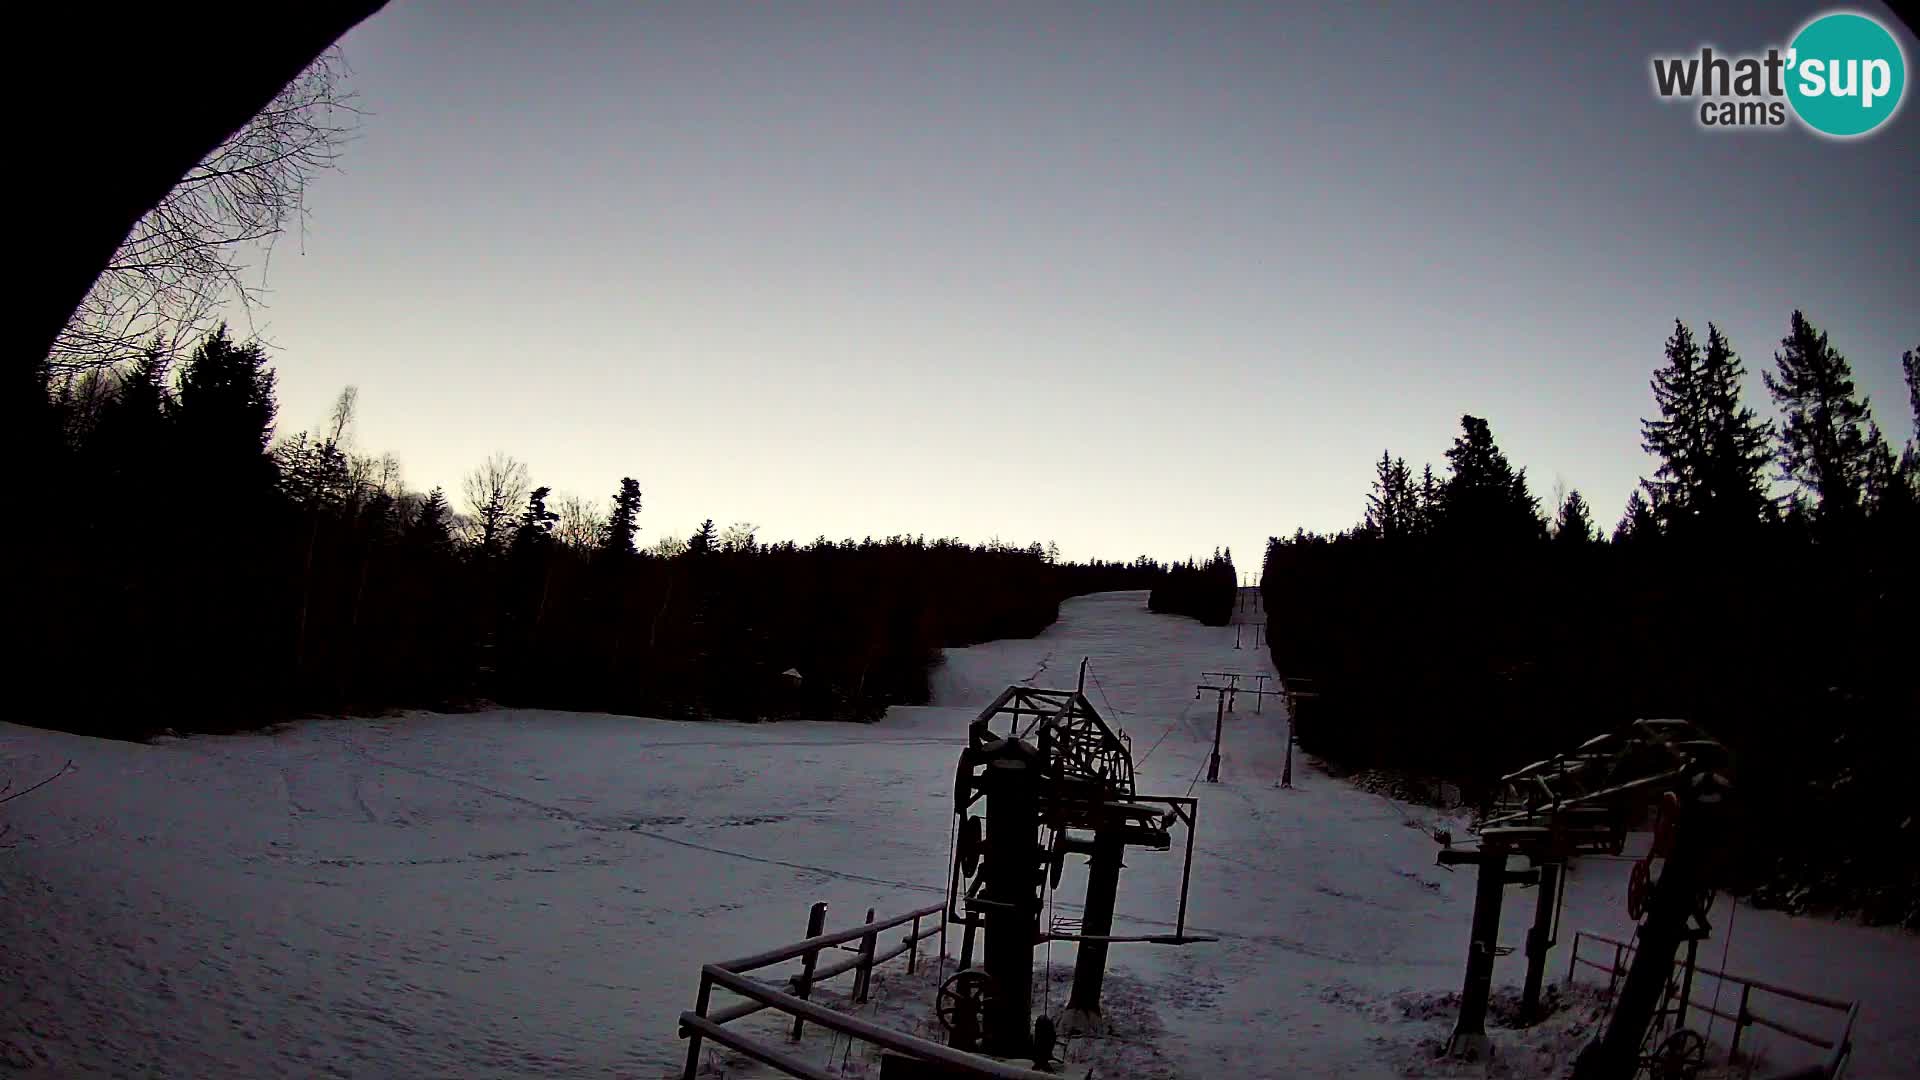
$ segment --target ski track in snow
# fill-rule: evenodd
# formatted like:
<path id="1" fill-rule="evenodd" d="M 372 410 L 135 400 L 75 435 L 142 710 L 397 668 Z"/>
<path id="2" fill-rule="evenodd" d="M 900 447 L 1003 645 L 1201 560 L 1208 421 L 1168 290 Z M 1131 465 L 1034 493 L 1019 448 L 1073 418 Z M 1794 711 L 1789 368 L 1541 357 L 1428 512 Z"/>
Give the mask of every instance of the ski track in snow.
<path id="1" fill-rule="evenodd" d="M 828 900 L 830 928 L 922 904 L 944 892 L 954 762 L 972 715 L 1009 683 L 1071 685 L 1086 655 L 1092 700 L 1135 740 L 1142 793 L 1181 794 L 1205 764 L 1213 729 L 1192 702 L 1201 671 L 1270 672 L 1263 649 L 1233 649 L 1235 631 L 1147 613 L 1141 593 L 1071 599 L 1040 637 L 953 650 L 933 672 L 934 706 L 896 709 L 879 724 L 703 724 L 537 711 L 308 721 L 260 734 L 131 745 L 0 724 L 0 780 L 45 776 L 72 757 L 73 772 L 0 811 L 13 829 L 0 853 L 0 1067 L 46 1076 L 675 1076 L 684 1053 L 674 1020 L 692 1001 L 699 964 L 799 939 L 810 902 Z M 1424 1056 L 1449 1023 L 1465 957 L 1473 878 L 1439 869 L 1427 827 L 1460 823 L 1337 783 L 1297 756 L 1294 789 L 1279 789 L 1285 710 L 1272 702 L 1226 716 L 1221 784 L 1203 783 L 1188 928 L 1223 940 L 1186 946 L 1116 945 L 1111 954 L 1105 1034 L 1068 1043 L 1069 1062 L 1140 1078 L 1467 1075 Z M 1739 909 L 1727 961 L 1731 970 L 1865 1003 L 1852 1077 L 1920 1075 L 1920 942 L 1899 933 Z M 1625 863 L 1590 859 L 1574 866 L 1551 979 L 1562 980 L 1573 929 L 1625 935 Z M 1171 851 L 1129 853 L 1115 931 L 1158 932 L 1174 926 L 1183 836 Z M 1493 1036 L 1510 1051 L 1491 1075 L 1525 1075 L 1560 1061 L 1590 1023 L 1568 1011 L 1566 1023 Z M 941 964 L 912 977 L 890 964 L 862 1012 L 928 1033 L 927 1003 Z M 1063 941 L 1037 953 L 1036 1004 L 1062 1005 L 1075 950 Z M 811 1030 L 802 1051 L 856 1076 L 873 1071 L 845 1042 Z M 1085 884 L 1083 861 L 1071 861 L 1051 913 L 1077 917 Z M 1518 944 L 1531 914 L 1531 894 L 1509 890 L 1501 940 Z M 1757 1028 L 1748 1034 L 1784 1065 L 1811 1055 Z M 1718 967 L 1729 915 L 1723 899 L 1702 956 Z M 1496 983 L 1517 986 L 1524 958 L 1500 959 Z M 1827 1031 L 1825 1016 L 1781 1009 L 1776 1018 Z M 716 1051 L 729 1077 L 767 1072 Z M 740 1022 L 773 1036 L 781 1022 L 770 1014 Z"/>

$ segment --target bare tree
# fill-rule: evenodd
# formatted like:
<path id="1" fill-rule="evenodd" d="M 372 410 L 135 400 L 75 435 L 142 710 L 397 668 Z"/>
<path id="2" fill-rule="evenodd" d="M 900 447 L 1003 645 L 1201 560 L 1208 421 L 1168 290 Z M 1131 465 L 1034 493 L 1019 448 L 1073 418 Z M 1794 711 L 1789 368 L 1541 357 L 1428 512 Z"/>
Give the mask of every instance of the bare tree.
<path id="1" fill-rule="evenodd" d="M 755 547 L 758 525 L 745 522 L 735 522 L 724 529 L 720 536 L 720 550 L 728 552 L 749 551 Z"/>
<path id="2" fill-rule="evenodd" d="M 686 552 L 688 545 L 685 539 L 669 534 L 663 536 L 648 549 L 651 553 L 659 557 L 670 559 L 678 556 Z"/>
<path id="3" fill-rule="evenodd" d="M 486 553 L 496 552 L 504 542 L 511 522 L 530 492 L 531 485 L 527 466 L 502 451 L 497 451 L 464 479 L 463 488 L 474 525 L 474 543 Z"/>
<path id="4" fill-rule="evenodd" d="M 564 495 L 557 500 L 555 507 L 559 517 L 552 534 L 564 547 L 579 553 L 588 553 L 601 546 L 606 534 L 607 520 L 596 501 L 573 495 Z"/>
<path id="5" fill-rule="evenodd" d="M 55 340 L 49 359 L 57 371 L 116 364 L 154 348 L 169 356 L 206 332 L 226 304 L 237 301 L 246 315 L 259 303 L 266 262 L 275 239 L 305 218 L 305 187 L 317 174 L 334 167 L 359 118 L 346 84 L 348 69 L 338 49 L 332 47 L 305 69 L 260 112 L 188 172 L 156 206 L 137 221 Z M 249 278 L 248 262 L 257 253 L 262 274 Z"/>

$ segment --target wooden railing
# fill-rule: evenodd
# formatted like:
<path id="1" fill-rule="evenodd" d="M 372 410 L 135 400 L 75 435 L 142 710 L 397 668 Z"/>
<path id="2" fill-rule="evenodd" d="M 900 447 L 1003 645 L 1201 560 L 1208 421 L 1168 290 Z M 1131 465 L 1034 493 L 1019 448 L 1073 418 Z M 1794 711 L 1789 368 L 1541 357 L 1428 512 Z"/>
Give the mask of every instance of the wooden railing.
<path id="1" fill-rule="evenodd" d="M 944 904 L 935 904 L 877 921 L 871 908 L 863 925 L 830 933 L 823 932 L 826 905 L 818 902 L 810 909 L 806 939 L 750 956 L 703 966 L 695 1006 L 679 1017 L 679 1033 L 690 1042 L 682 1080 L 695 1080 L 703 1039 L 710 1039 L 790 1075 L 808 1080 L 835 1080 L 826 1070 L 769 1041 L 724 1026 L 729 1022 L 771 1008 L 793 1016 L 790 1038 L 798 1041 L 806 1021 L 902 1054 L 951 1067 L 960 1074 L 1016 1080 L 1059 1080 L 1050 1074 L 1017 1067 L 893 1030 L 807 1000 L 814 985 L 850 971 L 856 974 L 851 996 L 855 1004 L 868 1000 L 872 969 L 906 953 L 909 974 L 917 970 L 919 942 L 940 933 L 944 927 Z M 749 977 L 747 973 L 798 958 L 803 969 L 779 986 Z M 819 965 L 820 951 L 857 940 L 860 944 L 850 957 Z M 711 1010 L 712 990 L 717 986 L 745 1000 L 721 1009 Z M 911 927 L 897 943 L 880 952 L 878 941 L 881 932 L 910 923 Z M 943 920 L 923 930 L 921 920 L 934 917 Z"/>
<path id="2" fill-rule="evenodd" d="M 1680 998 L 1673 985 L 1668 986 L 1668 1008 L 1677 1013 L 1676 1026 L 1684 1025 L 1687 1009 L 1695 1009 L 1734 1024 L 1727 1060 L 1734 1061 L 1747 1028 L 1758 1025 L 1829 1053 L 1818 1075 L 1831 1079 L 1840 1075 L 1852 1050 L 1852 1035 L 1860 1012 L 1860 1002 L 1833 999 L 1696 965 L 1694 971 L 1740 987 L 1737 1006 L 1732 1014 L 1720 1011 L 1715 1005 L 1688 998 Z M 1571 983 L 1577 966 L 1584 965 L 1607 973 L 1609 997 L 1626 974 L 1635 945 L 1589 931 L 1577 931 L 1573 938 L 1566 982 Z M 1836 1034 L 1826 1037 L 1797 1029 L 1777 1018 L 1757 1014 L 1751 1006 L 1756 991 L 1842 1014 L 1844 1018 Z M 1606 956 L 1606 950 L 1589 949 L 1589 957 L 1580 956 L 1581 941 L 1612 947 L 1608 963 L 1589 958 L 1595 950 Z"/>

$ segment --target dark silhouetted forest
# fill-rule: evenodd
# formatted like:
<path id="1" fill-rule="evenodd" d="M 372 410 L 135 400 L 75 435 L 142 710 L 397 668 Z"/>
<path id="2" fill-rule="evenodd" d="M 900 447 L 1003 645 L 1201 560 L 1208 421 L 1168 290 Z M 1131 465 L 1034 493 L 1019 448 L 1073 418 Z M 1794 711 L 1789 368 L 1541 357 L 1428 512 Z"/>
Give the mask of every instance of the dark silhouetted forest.
<path id="1" fill-rule="evenodd" d="M 1218 550 L 1205 562 L 1197 564 L 1190 558 L 1184 563 L 1177 562 L 1169 566 L 1164 576 L 1153 586 L 1149 601 L 1149 609 L 1154 612 L 1190 616 L 1207 625 L 1218 626 L 1228 624 L 1239 585 L 1229 549 L 1224 553 Z"/>
<path id="2" fill-rule="evenodd" d="M 1315 680 L 1298 729 L 1304 748 L 1349 766 L 1387 766 L 1458 781 L 1480 796 L 1498 776 L 1640 716 L 1695 719 L 1734 749 L 1749 819 L 1743 863 L 1757 899 L 1785 907 L 1860 911 L 1870 919 L 1920 925 L 1920 787 L 1912 782 L 1920 707 L 1916 614 L 1920 454 L 1911 443 L 1898 455 L 1879 430 L 1843 356 L 1796 311 L 1764 380 L 1778 416 L 1770 421 L 1741 399 L 1744 365 L 1716 326 L 1702 340 L 1678 323 L 1653 376 L 1654 415 L 1643 423 L 1643 443 L 1656 467 L 1607 535 L 1577 490 L 1546 508 L 1498 446 L 1487 420 L 1467 415 L 1438 472 L 1383 453 L 1360 525 L 1333 536 L 1298 533 L 1270 541 L 1263 572 L 1270 647 L 1279 672 Z M 1910 406 L 1920 427 L 1920 359 L 1904 357 Z"/>
<path id="3" fill-rule="evenodd" d="M 473 471 L 458 494 L 407 492 L 394 458 L 352 450 L 353 391 L 345 392 L 324 431 L 277 434 L 274 374 L 261 346 L 233 341 L 222 329 L 174 367 L 158 352 L 124 369 L 56 379 L 46 368 L 24 390 L 25 435 L 44 494 L 22 541 L 34 571 L 21 584 L 22 610 L 37 613 L 25 656 L 34 687 L 20 720 L 108 736 L 251 727 L 301 711 L 460 706 L 483 701 L 681 717 L 873 719 L 890 704 L 926 701 L 928 669 L 944 647 L 1036 634 L 1055 620 L 1061 598 L 1094 590 L 1154 588 L 1168 573 L 1156 561 L 1063 563 L 1051 548 L 911 537 L 763 544 L 748 526 L 714 526 L 644 544 L 643 490 L 634 478 L 610 480 L 606 504 L 557 497 L 511 457 L 497 453 Z"/>

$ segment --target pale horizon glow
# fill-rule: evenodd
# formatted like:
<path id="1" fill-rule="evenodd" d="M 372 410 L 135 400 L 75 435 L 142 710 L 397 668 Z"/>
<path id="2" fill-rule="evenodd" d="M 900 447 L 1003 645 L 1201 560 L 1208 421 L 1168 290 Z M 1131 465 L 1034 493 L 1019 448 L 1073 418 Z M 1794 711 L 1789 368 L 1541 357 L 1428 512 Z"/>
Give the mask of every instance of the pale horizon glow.
<path id="1" fill-rule="evenodd" d="M 1720 324 L 1749 367 L 1748 403 L 1773 415 L 1759 380 L 1797 306 L 1847 355 L 1883 429 L 1898 442 L 1911 433 L 1898 356 L 1920 345 L 1920 124 L 1911 105 L 1870 139 L 1835 143 L 1798 130 L 1710 134 L 1649 91 L 1648 57 L 1712 43 L 1735 52 L 1776 45 L 1824 5 L 1780 3 L 1578 13 L 1530 5 L 1291 12 L 1270 6 L 788 6 L 591 4 L 551 10 L 399 0 L 342 42 L 366 118 L 342 165 L 309 191 L 307 229 L 275 250 L 258 327 L 274 345 L 283 432 L 319 428 L 341 386 L 359 387 L 358 445 L 398 456 L 410 490 L 442 485 L 459 506 L 461 476 L 497 449 L 528 463 L 534 482 L 607 503 L 623 475 L 640 480 L 642 546 L 711 519 L 758 523 L 762 540 L 908 535 L 1058 544 L 1067 558 L 1187 558 L 1230 545 L 1242 574 L 1255 573 L 1266 536 L 1355 524 L 1382 448 L 1439 471 L 1462 412 L 1484 416 L 1542 500 L 1578 487 L 1608 528 L 1649 461 L 1639 450 L 1639 419 L 1654 409 L 1647 383 L 1674 318 Z M 1898 19 L 1867 5 L 1904 43 L 1920 56 Z"/>

